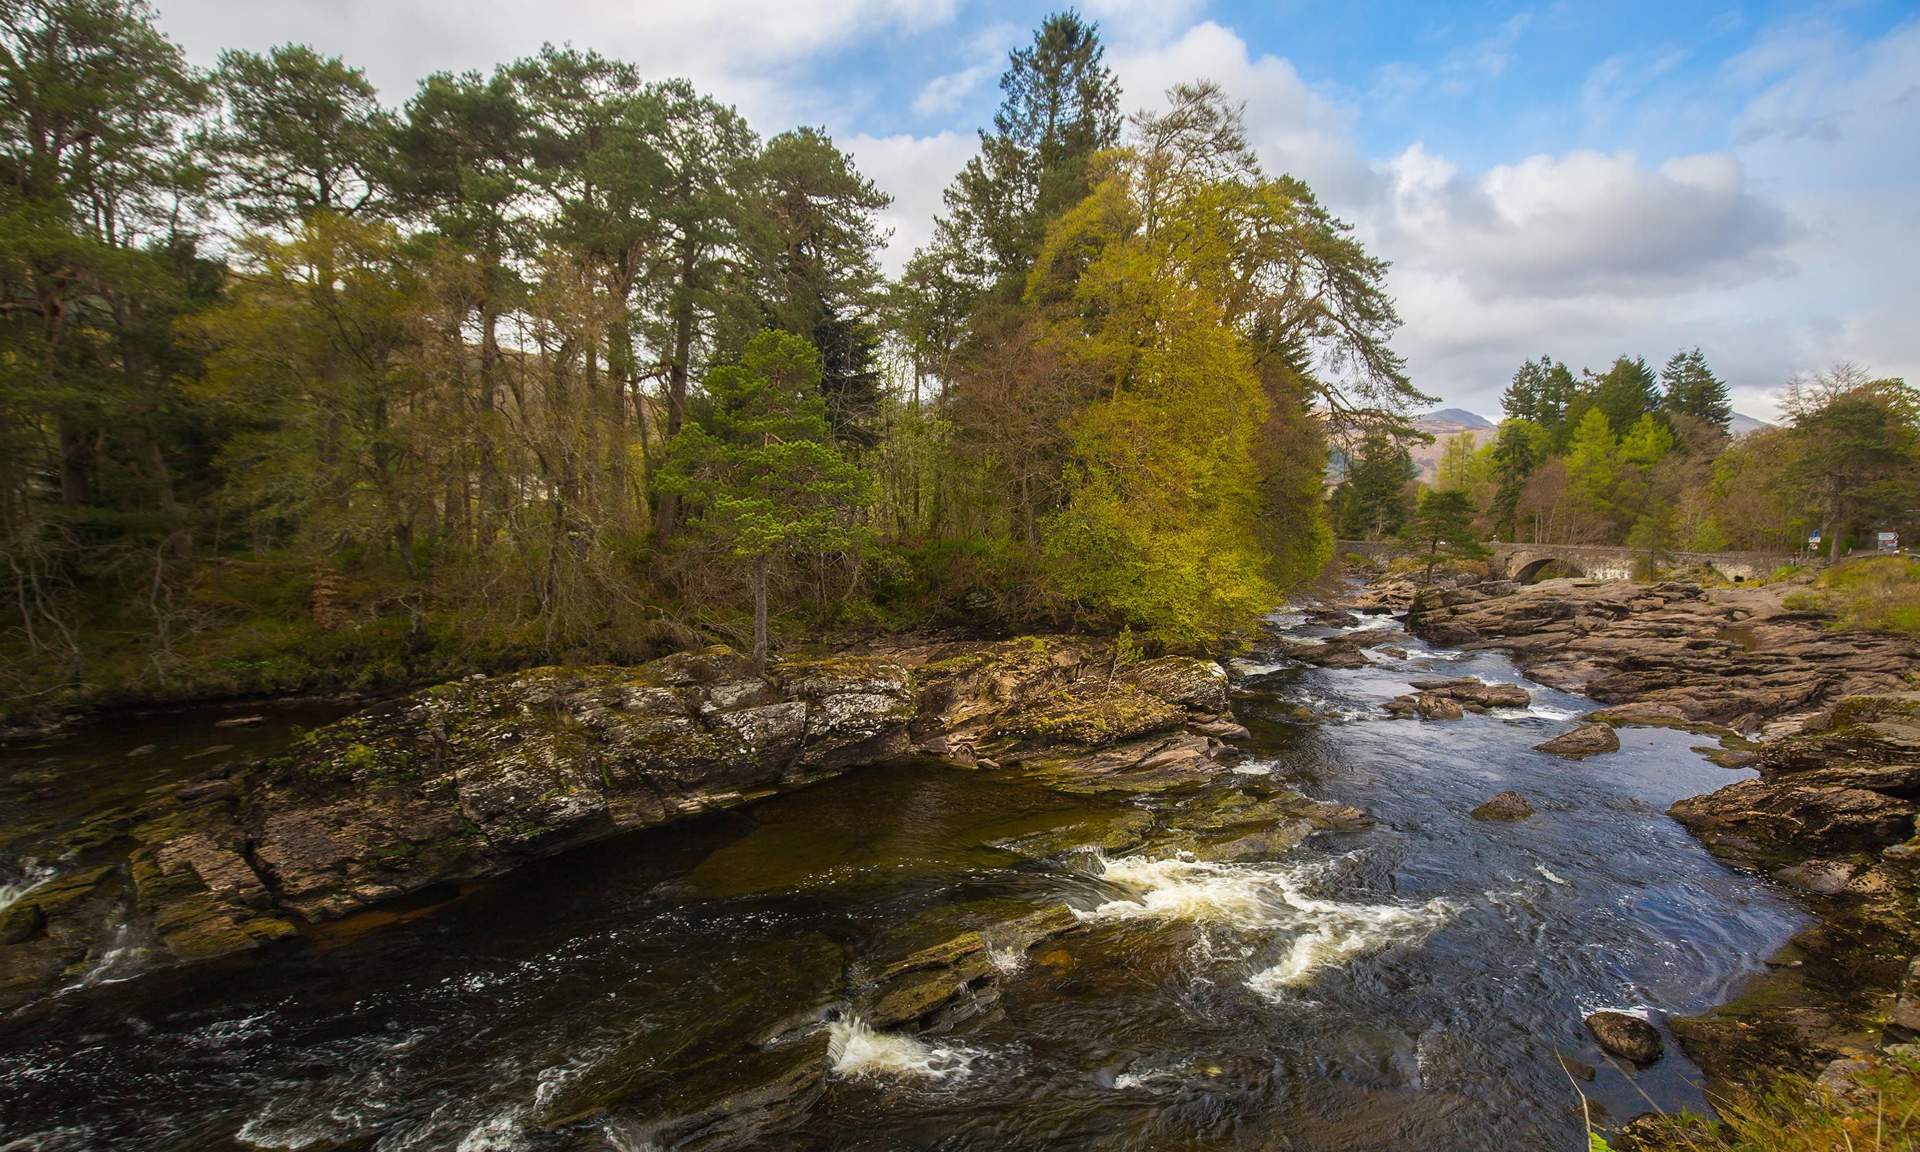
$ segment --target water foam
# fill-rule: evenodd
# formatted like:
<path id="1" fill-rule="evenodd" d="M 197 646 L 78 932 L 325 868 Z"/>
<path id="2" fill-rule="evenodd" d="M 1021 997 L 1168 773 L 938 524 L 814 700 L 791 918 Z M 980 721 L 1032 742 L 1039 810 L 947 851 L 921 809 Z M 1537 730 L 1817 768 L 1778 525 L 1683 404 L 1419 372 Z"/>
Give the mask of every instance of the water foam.
<path id="1" fill-rule="evenodd" d="M 1570 882 L 1554 873 L 1545 864 L 1535 863 L 1534 870 L 1551 883 L 1563 886 L 1570 886 Z"/>
<path id="2" fill-rule="evenodd" d="M 1235 929 L 1293 934 L 1283 958 L 1246 981 L 1255 992 L 1271 997 L 1310 982 L 1324 971 L 1397 944 L 1419 943 L 1463 909 L 1457 901 L 1437 897 L 1420 904 L 1370 904 L 1326 899 L 1309 894 L 1309 884 L 1327 870 L 1328 865 L 1240 865 L 1171 858 L 1131 857 L 1101 861 L 1100 877 L 1130 893 L 1074 914 L 1084 920 L 1177 919 L 1219 923 Z"/>
<path id="3" fill-rule="evenodd" d="M 875 1031 L 857 1016 L 829 1024 L 829 1058 L 833 1074 L 850 1077 L 877 1076 L 906 1077 L 940 1080 L 964 1076 L 976 1055 L 963 1047 L 931 1044 L 909 1036 Z"/>
<path id="4" fill-rule="evenodd" d="M 54 868 L 31 859 L 21 860 L 21 874 L 17 879 L 0 884 L 0 910 L 4 910 L 57 874 Z"/>

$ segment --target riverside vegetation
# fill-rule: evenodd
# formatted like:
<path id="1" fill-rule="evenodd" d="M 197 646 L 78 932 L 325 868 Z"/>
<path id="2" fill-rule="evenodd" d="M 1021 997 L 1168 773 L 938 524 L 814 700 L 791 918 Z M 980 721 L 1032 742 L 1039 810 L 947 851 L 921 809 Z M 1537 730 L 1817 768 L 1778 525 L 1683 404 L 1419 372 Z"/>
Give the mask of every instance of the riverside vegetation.
<path id="1" fill-rule="evenodd" d="M 1067 625 L 1123 628 L 1154 647 L 1200 649 L 1249 624 L 1327 561 L 1330 535 L 1319 497 L 1328 428 L 1396 427 L 1419 395 L 1387 341 L 1398 323 L 1376 261 L 1297 179 L 1261 170 L 1235 105 L 1203 79 L 1170 90 L 1163 105 L 1126 120 L 1095 27 L 1070 13 L 1051 17 L 1009 61 L 1001 110 L 949 190 L 935 239 L 890 283 L 875 266 L 886 199 L 823 131 L 803 126 L 765 137 L 684 81 L 643 82 L 631 65 L 568 46 L 479 73 L 430 75 L 402 108 L 387 107 L 352 64 L 299 46 L 226 54 L 204 74 L 155 29 L 144 0 L 4 0 L 0 24 L 0 549 L 8 595 L 0 692 L 15 717 L 102 701 L 396 686 L 553 660 L 640 659 L 718 639 L 759 651 L 773 638 L 962 623 L 984 631 Z"/>

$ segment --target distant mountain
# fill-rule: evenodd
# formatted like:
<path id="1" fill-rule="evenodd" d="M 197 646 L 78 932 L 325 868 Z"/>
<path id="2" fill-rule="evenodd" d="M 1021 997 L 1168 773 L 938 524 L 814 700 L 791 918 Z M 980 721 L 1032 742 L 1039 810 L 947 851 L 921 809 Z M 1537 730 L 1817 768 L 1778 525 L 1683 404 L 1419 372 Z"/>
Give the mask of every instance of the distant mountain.
<path id="1" fill-rule="evenodd" d="M 1496 427 L 1493 423 L 1474 413 L 1460 408 L 1442 408 L 1415 418 L 1412 422 L 1414 427 L 1435 437 L 1431 445 L 1409 444 L 1408 449 L 1422 480 L 1428 483 L 1434 482 L 1446 439 L 1462 432 L 1473 433 L 1477 444 L 1482 441 L 1482 434 L 1490 432 Z"/>
<path id="2" fill-rule="evenodd" d="M 1415 424 L 1428 431 L 1434 431 L 1439 429 L 1424 427 L 1429 424 L 1443 427 L 1448 431 L 1471 430 L 1489 430 L 1495 427 L 1492 422 L 1472 412 L 1457 408 L 1442 408 L 1415 418 Z"/>
<path id="3" fill-rule="evenodd" d="M 1737 412 L 1732 415 L 1729 427 L 1729 434 L 1736 439 L 1742 438 L 1755 432 L 1775 427 L 1773 424 Z"/>

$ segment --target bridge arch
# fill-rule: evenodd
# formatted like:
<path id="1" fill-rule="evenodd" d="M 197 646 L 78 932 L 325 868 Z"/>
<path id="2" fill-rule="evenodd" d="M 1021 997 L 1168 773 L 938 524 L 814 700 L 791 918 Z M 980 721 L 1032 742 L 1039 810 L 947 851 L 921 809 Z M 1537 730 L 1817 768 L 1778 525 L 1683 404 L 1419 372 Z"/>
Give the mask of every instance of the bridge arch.
<path id="1" fill-rule="evenodd" d="M 1508 579 L 1521 584 L 1532 584 L 1544 579 L 1565 575 L 1584 576 L 1586 572 L 1583 566 L 1565 556 L 1532 552 L 1518 552 L 1509 559 L 1507 565 Z"/>

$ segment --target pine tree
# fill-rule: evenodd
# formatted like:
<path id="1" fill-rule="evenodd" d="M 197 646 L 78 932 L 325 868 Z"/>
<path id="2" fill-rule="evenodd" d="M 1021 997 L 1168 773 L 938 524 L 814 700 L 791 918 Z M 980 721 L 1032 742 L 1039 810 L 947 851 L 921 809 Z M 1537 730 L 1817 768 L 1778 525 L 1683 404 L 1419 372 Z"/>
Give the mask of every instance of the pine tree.
<path id="1" fill-rule="evenodd" d="M 1593 378 L 1591 393 L 1593 406 L 1603 413 L 1615 435 L 1624 435 L 1643 414 L 1656 411 L 1661 400 L 1655 375 L 1642 358 L 1621 356 L 1605 373 Z"/>
<path id="2" fill-rule="evenodd" d="M 1483 557 L 1489 553 L 1473 531 L 1474 508 L 1467 494 L 1460 490 L 1429 490 L 1422 494 L 1412 518 L 1402 531 L 1402 539 L 1424 550 L 1427 556 L 1425 579 L 1430 582 L 1433 569 L 1443 553 L 1450 558 L 1462 559 Z"/>
<path id="3" fill-rule="evenodd" d="M 1733 413 L 1728 387 L 1710 370 L 1700 349 L 1696 348 L 1674 354 L 1662 370 L 1662 384 L 1666 392 L 1662 402 L 1666 412 L 1685 414 L 1714 425 L 1724 432 L 1728 430 Z"/>
<path id="4" fill-rule="evenodd" d="M 1391 536 L 1400 530 L 1413 508 L 1406 491 L 1418 472 L 1405 447 L 1384 433 L 1376 431 L 1365 436 L 1352 460 L 1343 489 L 1340 532 L 1349 538 L 1379 539 Z"/>
<path id="5" fill-rule="evenodd" d="M 769 329 L 749 340 L 738 363 L 715 368 L 705 382 L 712 413 L 703 421 L 686 425 L 669 445 L 659 484 L 699 510 L 700 530 L 750 567 L 754 606 L 753 660 L 764 666 L 769 644 L 768 587 L 772 562 L 783 553 L 839 550 L 857 546 L 863 535 L 857 512 L 865 491 L 865 477 L 833 447 L 820 389 L 820 356 L 804 338 Z"/>
<path id="6" fill-rule="evenodd" d="M 999 82 L 1004 96 L 991 133 L 980 132 L 980 154 L 968 162 L 944 196 L 949 217 L 942 228 L 949 253 L 964 264 L 977 262 L 985 283 L 1017 298 L 1049 221 L 1082 200 L 1089 190 L 1088 164 L 1093 154 L 1118 142 L 1121 122 L 1118 84 L 1105 62 L 1097 27 L 1070 10 L 1047 17 L 1029 45 L 1010 54 L 1009 66 Z"/>
<path id="7" fill-rule="evenodd" d="M 248 222 L 286 232 L 319 211 L 352 215 L 378 208 L 391 160 L 395 124 L 362 71 L 301 44 L 275 46 L 265 55 L 237 50 L 222 52 L 214 82 L 225 111 L 213 138 L 233 208 Z"/>
<path id="8" fill-rule="evenodd" d="M 1491 509 L 1496 533 L 1509 541 L 1515 536 L 1519 503 L 1529 477 L 1546 458 L 1550 447 L 1550 437 L 1539 424 L 1523 419 L 1508 419 L 1500 425 L 1493 447 L 1494 474 L 1497 486 Z"/>

